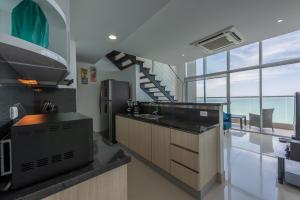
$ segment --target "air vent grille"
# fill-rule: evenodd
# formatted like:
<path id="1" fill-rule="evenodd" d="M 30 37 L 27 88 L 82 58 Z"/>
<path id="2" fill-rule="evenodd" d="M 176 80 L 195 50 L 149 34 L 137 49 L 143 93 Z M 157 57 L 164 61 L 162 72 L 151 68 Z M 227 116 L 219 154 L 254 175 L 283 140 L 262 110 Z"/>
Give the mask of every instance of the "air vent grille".
<path id="1" fill-rule="evenodd" d="M 33 162 L 29 162 L 21 164 L 21 168 L 22 172 L 26 172 L 31 170 L 35 167 L 34 166 Z"/>
<path id="2" fill-rule="evenodd" d="M 69 152 L 64 153 L 64 158 L 65 160 L 70 159 L 74 157 L 74 155 L 73 151 L 69 151 Z"/>
<path id="3" fill-rule="evenodd" d="M 41 158 L 37 160 L 34 162 L 30 162 L 22 163 L 21 166 L 21 170 L 22 172 L 26 172 L 32 170 L 36 170 L 39 168 L 46 166 L 50 164 L 54 164 L 68 160 L 74 158 L 74 151 L 69 151 L 62 154 L 57 154 L 52 156 L 48 158 L 48 157 Z"/>
<path id="4" fill-rule="evenodd" d="M 232 26 L 213 34 L 212 35 L 199 40 L 191 43 L 191 45 L 198 47 L 199 47 L 203 50 L 208 53 L 212 53 L 212 52 L 221 50 L 232 46 L 237 45 L 245 41 L 245 40 L 241 34 L 237 29 Z"/>
<path id="5" fill-rule="evenodd" d="M 219 49 L 225 46 L 233 45 L 234 43 L 232 41 L 228 40 L 228 38 L 224 36 L 225 37 L 221 37 L 210 42 L 203 44 L 204 47 L 210 50 Z"/>
<path id="6" fill-rule="evenodd" d="M 38 160 L 37 161 L 36 163 L 37 167 L 42 167 L 48 165 L 48 158 L 42 158 Z"/>

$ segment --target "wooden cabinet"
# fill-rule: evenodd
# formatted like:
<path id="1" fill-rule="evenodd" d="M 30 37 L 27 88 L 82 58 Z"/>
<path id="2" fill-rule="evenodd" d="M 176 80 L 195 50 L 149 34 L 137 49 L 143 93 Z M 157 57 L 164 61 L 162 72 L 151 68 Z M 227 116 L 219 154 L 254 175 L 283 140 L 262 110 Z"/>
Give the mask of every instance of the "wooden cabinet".
<path id="1" fill-rule="evenodd" d="M 198 173 L 194 172 L 195 171 L 190 170 L 176 162 L 172 161 L 171 162 L 171 173 L 172 175 L 180 180 L 186 184 L 197 190 L 198 190 Z"/>
<path id="2" fill-rule="evenodd" d="M 127 200 L 127 165 L 124 165 L 115 169 L 114 169 L 96 177 L 90 179 L 79 184 L 74 186 L 52 195 L 43 199 L 44 200 L 103 200 Z"/>
<path id="3" fill-rule="evenodd" d="M 156 125 L 152 125 L 152 162 L 159 167 L 168 172 L 170 171 L 170 147 L 169 149 L 170 143 L 170 128 L 168 128 Z"/>
<path id="4" fill-rule="evenodd" d="M 218 139 L 218 128 L 214 128 L 207 131 L 197 135 L 182 131 L 171 129 L 171 156 L 171 174 L 179 179 L 183 182 L 194 188 L 197 186 L 198 191 L 199 190 L 203 189 L 217 174 L 218 147 L 217 143 Z M 197 179 L 197 185 L 192 177 L 193 173 Z"/>
<path id="5" fill-rule="evenodd" d="M 120 143 L 126 146 L 128 146 L 128 138 L 129 126 L 128 121 L 129 123 L 129 119 L 124 117 L 116 116 L 116 128 L 115 126 L 116 134 L 116 140 Z"/>
<path id="6" fill-rule="evenodd" d="M 146 159 L 150 161 L 151 161 L 151 124 L 135 120 L 133 120 L 129 119 L 129 124 L 128 122 L 129 127 L 128 132 L 128 147 Z"/>
<path id="7" fill-rule="evenodd" d="M 219 129 L 217 128 L 210 129 L 200 134 L 195 134 L 188 132 L 139 121 L 123 117 L 117 116 L 116 120 L 117 140 L 133 151 L 167 172 L 189 186 L 199 191 L 206 187 L 217 175 L 218 155 L 218 139 Z"/>
<path id="8" fill-rule="evenodd" d="M 183 165 L 198 172 L 199 172 L 199 156 L 198 154 L 187 150 L 179 147 L 178 146 L 170 145 L 170 155 L 171 159 L 182 164 Z"/>
<path id="9" fill-rule="evenodd" d="M 194 151 L 194 152 L 198 152 L 199 150 L 199 136 L 196 134 L 188 133 L 186 132 L 173 129 L 171 129 L 171 143 L 187 149 Z"/>

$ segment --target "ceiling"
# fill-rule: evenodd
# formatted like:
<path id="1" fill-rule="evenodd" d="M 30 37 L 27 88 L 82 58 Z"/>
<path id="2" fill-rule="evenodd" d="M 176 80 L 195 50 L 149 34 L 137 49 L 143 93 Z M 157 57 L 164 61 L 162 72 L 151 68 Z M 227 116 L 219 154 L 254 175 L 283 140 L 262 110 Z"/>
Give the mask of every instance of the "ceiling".
<path id="1" fill-rule="evenodd" d="M 150 0 L 88 0 L 84 1 L 80 0 L 71 0 L 71 32 L 77 44 L 77 51 L 79 60 L 91 62 L 93 63 L 102 58 L 107 53 L 114 49 L 126 52 L 141 57 L 147 58 L 166 63 L 176 65 L 198 58 L 205 55 L 200 49 L 188 45 L 192 42 L 207 36 L 227 27 L 233 25 L 240 31 L 247 41 L 245 44 L 261 40 L 285 33 L 300 29 L 300 0 L 228 0 L 224 1 L 220 0 Z M 119 36 L 118 40 L 114 41 L 109 41 L 108 36 L 111 32 Z M 275 22 L 280 18 L 285 19 L 281 24 Z"/>

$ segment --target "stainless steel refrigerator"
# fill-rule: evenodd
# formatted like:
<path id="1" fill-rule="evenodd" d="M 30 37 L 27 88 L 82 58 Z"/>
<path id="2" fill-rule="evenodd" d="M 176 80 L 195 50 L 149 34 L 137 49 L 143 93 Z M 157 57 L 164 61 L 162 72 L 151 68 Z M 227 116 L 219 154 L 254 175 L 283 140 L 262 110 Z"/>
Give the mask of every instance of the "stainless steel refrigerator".
<path id="1" fill-rule="evenodd" d="M 129 83 L 127 82 L 118 81 L 110 79 L 111 80 L 106 80 L 101 82 L 100 89 L 100 98 L 99 102 L 100 112 L 100 122 L 101 134 L 104 141 L 110 144 L 116 143 L 115 134 L 115 117 L 116 113 L 121 112 L 126 110 L 127 106 L 127 101 L 130 97 L 130 92 Z"/>

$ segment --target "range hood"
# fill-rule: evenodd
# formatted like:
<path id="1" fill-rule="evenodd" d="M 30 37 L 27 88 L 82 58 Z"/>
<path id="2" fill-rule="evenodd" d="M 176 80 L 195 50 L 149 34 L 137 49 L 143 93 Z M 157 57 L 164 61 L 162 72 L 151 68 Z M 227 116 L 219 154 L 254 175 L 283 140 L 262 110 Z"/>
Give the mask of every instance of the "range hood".
<path id="1" fill-rule="evenodd" d="M 0 66 L 5 65 L 11 67 L 17 74 L 19 78 L 17 79 L 26 80 L 32 80 L 36 81 L 40 85 L 56 85 L 63 80 L 68 75 L 68 71 L 67 64 L 66 60 L 57 54 L 47 49 L 26 41 L 6 34 L 0 34 Z"/>

